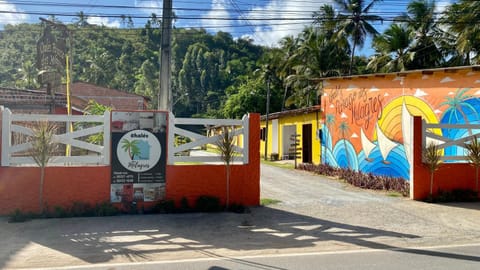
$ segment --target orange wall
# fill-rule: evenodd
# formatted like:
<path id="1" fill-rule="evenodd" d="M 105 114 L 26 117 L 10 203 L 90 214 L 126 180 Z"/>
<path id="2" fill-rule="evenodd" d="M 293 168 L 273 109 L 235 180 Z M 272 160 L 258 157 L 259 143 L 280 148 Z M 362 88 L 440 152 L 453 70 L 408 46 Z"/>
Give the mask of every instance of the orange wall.
<path id="1" fill-rule="evenodd" d="M 44 194 L 44 201 L 50 207 L 60 206 L 68 207 L 74 202 L 85 202 L 93 205 L 97 203 L 110 201 L 111 166 L 93 166 L 91 167 L 46 167 Z M 178 204 L 182 197 L 187 197 L 190 203 L 194 202 L 198 196 L 203 195 L 217 196 L 224 203 L 226 199 L 226 186 L 225 165 L 211 165 L 179 166 L 167 165 L 166 198 L 175 200 Z M 0 214 L 8 214 L 16 209 L 35 212 L 39 210 L 39 197 L 40 169 L 36 167 L 0 167 Z M 260 198 L 260 158 L 259 154 L 260 122 L 259 114 L 250 114 L 249 149 L 249 164 L 243 165 L 233 165 L 230 184 L 230 202 L 246 205 L 258 205 Z"/>
<path id="2" fill-rule="evenodd" d="M 434 174 L 433 195 L 437 194 L 438 190 L 449 191 L 456 189 L 475 189 L 475 170 L 473 166 L 467 163 L 443 163 L 440 167 Z M 413 172 L 413 191 L 410 197 L 416 200 L 426 199 L 430 191 L 430 171 L 422 162 L 422 118 L 417 115 L 414 119 L 414 154 L 413 161 L 414 165 Z"/>

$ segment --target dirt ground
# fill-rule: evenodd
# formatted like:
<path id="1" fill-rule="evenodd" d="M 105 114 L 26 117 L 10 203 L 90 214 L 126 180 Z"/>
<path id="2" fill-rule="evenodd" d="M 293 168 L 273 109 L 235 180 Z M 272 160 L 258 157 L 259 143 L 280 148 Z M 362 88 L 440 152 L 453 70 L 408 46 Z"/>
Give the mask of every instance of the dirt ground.
<path id="1" fill-rule="evenodd" d="M 229 257 L 253 255 L 362 249 L 384 249 L 407 248 L 442 245 L 480 243 L 480 203 L 429 204 L 396 197 L 391 197 L 383 193 L 362 190 L 348 186 L 338 181 L 304 172 L 277 168 L 262 164 L 261 197 L 281 200 L 276 204 L 265 207 L 256 207 L 246 214 L 224 213 L 207 214 L 203 213 L 125 216 L 34 220 L 23 223 L 8 223 L 6 218 L 0 218 L 0 268 L 5 269 L 70 266 L 104 263 L 138 262 L 210 257 Z"/>

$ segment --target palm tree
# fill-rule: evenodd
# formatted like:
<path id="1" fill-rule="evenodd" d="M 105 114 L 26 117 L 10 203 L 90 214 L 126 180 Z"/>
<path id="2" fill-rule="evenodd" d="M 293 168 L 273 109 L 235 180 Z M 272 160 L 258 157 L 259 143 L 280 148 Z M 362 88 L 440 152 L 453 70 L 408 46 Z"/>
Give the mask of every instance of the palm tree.
<path id="1" fill-rule="evenodd" d="M 423 163 L 427 166 L 430 172 L 430 192 L 429 194 L 431 198 L 433 194 L 433 181 L 434 173 L 440 166 L 442 161 L 441 160 L 441 152 L 440 150 L 436 144 L 432 142 L 430 142 L 430 143 L 427 147 L 423 149 L 422 154 Z"/>
<path id="2" fill-rule="evenodd" d="M 440 66 L 443 59 L 441 52 L 435 42 L 435 36 L 438 32 L 436 20 L 436 5 L 434 0 L 413 0 L 407 7 L 407 12 L 396 18 L 395 20 L 406 24 L 409 29 L 415 34 L 415 41 L 412 45 L 410 51 L 415 52 L 415 57 L 412 64 L 411 69 L 431 68 Z"/>
<path id="3" fill-rule="evenodd" d="M 470 104 L 465 101 L 473 97 L 472 95 L 468 95 L 467 93 L 471 88 L 464 88 L 462 89 L 458 89 L 453 97 L 446 97 L 447 101 L 441 103 L 440 106 L 446 105 L 449 107 L 444 111 L 444 115 L 445 114 L 450 112 L 449 119 L 448 123 L 452 123 L 452 117 L 456 117 L 455 118 L 458 123 L 459 119 L 458 113 L 460 113 L 466 125 L 469 123 L 468 118 L 463 109 L 464 106 L 473 112 L 477 112 L 475 108 Z"/>
<path id="4" fill-rule="evenodd" d="M 412 31 L 399 24 L 393 24 L 382 34 L 373 39 L 373 46 L 377 52 L 371 59 L 366 67 L 374 72 L 394 72 L 407 70 L 407 66 L 411 63 L 416 53 L 410 51 L 410 46 L 413 41 Z"/>
<path id="5" fill-rule="evenodd" d="M 449 64 L 454 65 L 469 65 L 479 62 L 480 42 L 479 36 L 480 34 L 480 28 L 477 22 L 480 20 L 480 1 L 461 0 L 456 3 L 452 4 L 446 11 L 444 16 L 440 22 L 446 27 L 447 31 L 443 32 L 440 40 L 447 40 L 442 45 L 450 56 Z"/>
<path id="6" fill-rule="evenodd" d="M 230 184 L 231 164 L 234 160 L 236 152 L 235 150 L 234 139 L 233 127 L 229 128 L 230 127 L 222 127 L 222 133 L 220 137 L 216 144 L 220 152 L 221 158 L 225 165 L 226 169 L 226 204 L 225 206 L 227 210 L 229 206 L 230 194 L 229 196 L 230 190 Z"/>
<path id="7" fill-rule="evenodd" d="M 34 160 L 41 170 L 40 175 L 39 198 L 39 205 L 40 213 L 43 213 L 44 209 L 43 196 L 44 185 L 45 179 L 45 168 L 47 165 L 49 160 L 56 150 L 58 146 L 54 141 L 54 137 L 56 133 L 57 126 L 47 121 L 43 121 L 41 122 L 37 122 L 32 128 L 32 135 L 30 141 L 32 145 L 30 154 Z"/>
<path id="8" fill-rule="evenodd" d="M 87 15 L 82 11 L 81 11 L 76 14 L 77 18 L 73 19 L 75 20 L 74 24 L 77 26 L 82 27 L 88 26 L 88 15 Z"/>
<path id="9" fill-rule="evenodd" d="M 342 121 L 339 126 L 338 128 L 341 134 L 341 136 L 343 140 L 344 147 L 346 155 L 347 163 L 348 168 L 350 168 L 350 164 L 349 155 L 346 142 L 346 138 L 347 134 L 350 130 L 350 128 L 347 122 L 346 121 Z"/>
<path id="10" fill-rule="evenodd" d="M 22 63 L 22 67 L 17 71 L 19 71 L 20 79 L 19 86 L 24 87 L 30 89 L 34 89 L 38 87 L 37 77 L 38 75 L 38 71 L 34 64 L 29 60 L 26 61 Z"/>
<path id="11" fill-rule="evenodd" d="M 138 147 L 138 140 L 134 140 L 130 141 L 126 139 L 123 139 L 121 142 L 122 145 L 121 146 L 124 151 L 127 152 L 131 160 L 135 159 L 134 158 L 134 155 L 138 154 L 140 151 Z"/>
<path id="12" fill-rule="evenodd" d="M 363 47 L 365 40 L 367 36 L 376 36 L 378 33 L 376 29 L 369 23 L 371 22 L 380 21 L 384 20 L 380 16 L 368 14 L 375 4 L 382 0 L 371 0 L 367 5 L 365 0 L 335 0 L 333 1 L 343 9 L 338 16 L 340 26 L 336 36 L 341 37 L 349 37 L 351 42 L 351 55 L 349 71 L 350 76 L 352 72 L 355 53 L 357 47 Z"/>
<path id="13" fill-rule="evenodd" d="M 478 192 L 478 176 L 480 164 L 480 143 L 478 140 L 477 136 L 474 136 L 473 140 L 469 143 L 465 144 L 465 148 L 467 149 L 467 157 L 469 161 L 475 168 L 475 191 Z"/>

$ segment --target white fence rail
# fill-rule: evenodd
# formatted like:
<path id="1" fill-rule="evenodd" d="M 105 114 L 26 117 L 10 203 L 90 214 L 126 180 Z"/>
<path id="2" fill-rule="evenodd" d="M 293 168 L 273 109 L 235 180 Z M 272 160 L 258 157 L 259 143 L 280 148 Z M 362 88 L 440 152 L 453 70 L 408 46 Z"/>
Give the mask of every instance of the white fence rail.
<path id="1" fill-rule="evenodd" d="M 237 143 L 234 150 L 239 154 L 235 157 L 234 162 L 241 162 L 248 165 L 248 157 L 249 119 L 246 114 L 241 120 L 221 119 L 176 118 L 170 113 L 169 120 L 169 127 L 168 140 L 169 144 L 168 159 L 168 164 L 175 164 L 175 162 L 191 162 L 214 163 L 221 162 L 220 154 L 211 153 L 197 150 L 202 146 L 210 144 L 214 144 L 221 139 L 221 134 L 208 136 L 205 131 L 203 135 L 180 127 L 182 125 L 195 126 L 199 126 L 206 131 L 215 129 L 222 126 L 233 127 L 233 134 L 237 139 Z M 189 142 L 175 146 L 175 135 L 181 136 L 190 140 Z M 186 152 L 191 153 L 191 155 L 181 155 Z M 193 156 L 194 153 L 201 153 L 196 156 Z"/>
<path id="2" fill-rule="evenodd" d="M 36 163 L 28 153 L 32 146 L 29 140 L 33 133 L 31 128 L 35 122 L 42 121 L 57 122 L 59 126 L 66 127 L 71 123 L 83 122 L 88 127 L 68 132 L 67 127 L 65 133 L 54 135 L 54 142 L 77 149 L 75 155 L 59 154 L 52 157 L 49 161 L 49 165 L 110 165 L 110 147 L 111 143 L 110 128 L 110 112 L 106 111 L 104 115 L 70 115 L 28 114 L 14 114 L 7 108 L 0 107 L 2 114 L 2 131 L 1 166 L 13 166 L 32 165 Z M 221 139 L 222 134 L 213 134 L 207 130 L 216 130 L 220 127 L 225 126 L 232 128 L 236 140 L 234 149 L 236 153 L 234 163 L 249 164 L 249 119 L 247 114 L 240 120 L 216 119 L 176 118 L 170 113 L 169 120 L 168 143 L 168 153 L 167 162 L 172 165 L 176 162 L 215 163 L 221 162 L 220 154 L 200 150 L 202 146 L 215 143 Z M 89 136 L 103 134 L 103 144 L 99 145 L 88 142 L 84 139 Z M 180 136 L 187 139 L 184 144 L 175 145 L 175 136 Z M 203 132 L 199 133 L 188 130 L 185 126 L 196 126 Z M 182 154 L 187 152 L 192 153 L 186 156 Z M 22 140 L 16 140 L 19 136 Z"/>
<path id="3" fill-rule="evenodd" d="M 480 139 L 480 124 L 431 124 L 427 123 L 423 119 L 422 128 L 422 143 L 423 149 L 433 142 L 440 150 L 444 150 L 444 154 L 441 158 L 441 160 L 451 162 L 468 162 L 467 151 L 464 145 L 476 139 Z M 461 134 L 460 138 L 456 139 L 449 138 L 447 134 L 441 136 L 437 134 L 439 130 L 447 131 L 455 131 L 459 134 Z M 454 155 L 450 155 L 447 153 L 454 153 Z"/>
<path id="4" fill-rule="evenodd" d="M 32 145 L 29 139 L 33 133 L 31 127 L 35 122 L 42 121 L 56 122 L 60 126 L 68 127 L 70 123 L 81 122 L 86 124 L 87 128 L 76 130 L 70 132 L 65 127 L 65 133 L 55 135 L 53 139 L 56 143 L 78 149 L 80 153 L 85 153 L 78 155 L 68 155 L 66 154 L 53 156 L 49 161 L 49 165 L 75 165 L 79 164 L 86 165 L 105 165 L 110 163 L 110 112 L 106 111 L 104 115 L 60 115 L 38 114 L 14 114 L 7 108 L 2 109 L 2 141 L 1 166 L 15 166 L 35 163 L 32 157 L 28 155 Z M 103 144 L 99 145 L 87 142 L 84 138 L 96 134 L 103 134 Z M 12 139 L 14 136 L 23 138 L 18 142 Z"/>

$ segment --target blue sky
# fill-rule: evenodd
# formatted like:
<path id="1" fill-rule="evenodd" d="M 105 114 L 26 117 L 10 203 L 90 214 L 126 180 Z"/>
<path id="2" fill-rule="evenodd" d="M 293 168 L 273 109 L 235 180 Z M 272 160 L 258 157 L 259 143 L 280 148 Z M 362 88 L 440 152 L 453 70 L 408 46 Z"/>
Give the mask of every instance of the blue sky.
<path id="1" fill-rule="evenodd" d="M 324 4 L 330 4 L 333 0 L 173 0 L 174 13 L 180 18 L 175 22 L 175 27 L 202 27 L 211 32 L 221 31 L 230 32 L 235 37 L 246 36 L 253 39 L 255 43 L 270 46 L 276 46 L 281 38 L 290 35 L 295 35 L 311 22 L 312 12 L 317 10 Z M 25 22 L 32 23 L 39 23 L 39 17 L 46 17 L 50 14 L 53 14 L 64 23 L 71 23 L 75 21 L 75 15 L 82 10 L 89 17 L 88 22 L 92 24 L 101 24 L 112 27 L 125 27 L 119 15 L 131 16 L 135 27 L 143 27 L 149 15 L 155 12 L 159 18 L 162 13 L 162 0 L 26 0 L 0 0 L 0 29 L 6 24 L 12 24 Z M 410 1 L 404 0 L 382 0 L 372 9 L 372 13 L 388 18 L 392 18 L 405 11 L 406 7 Z M 452 0 L 437 0 L 438 10 L 442 11 Z M 378 31 L 382 32 L 391 22 L 375 23 Z M 370 54 L 372 50 L 370 44 L 366 44 L 361 53 Z"/>

